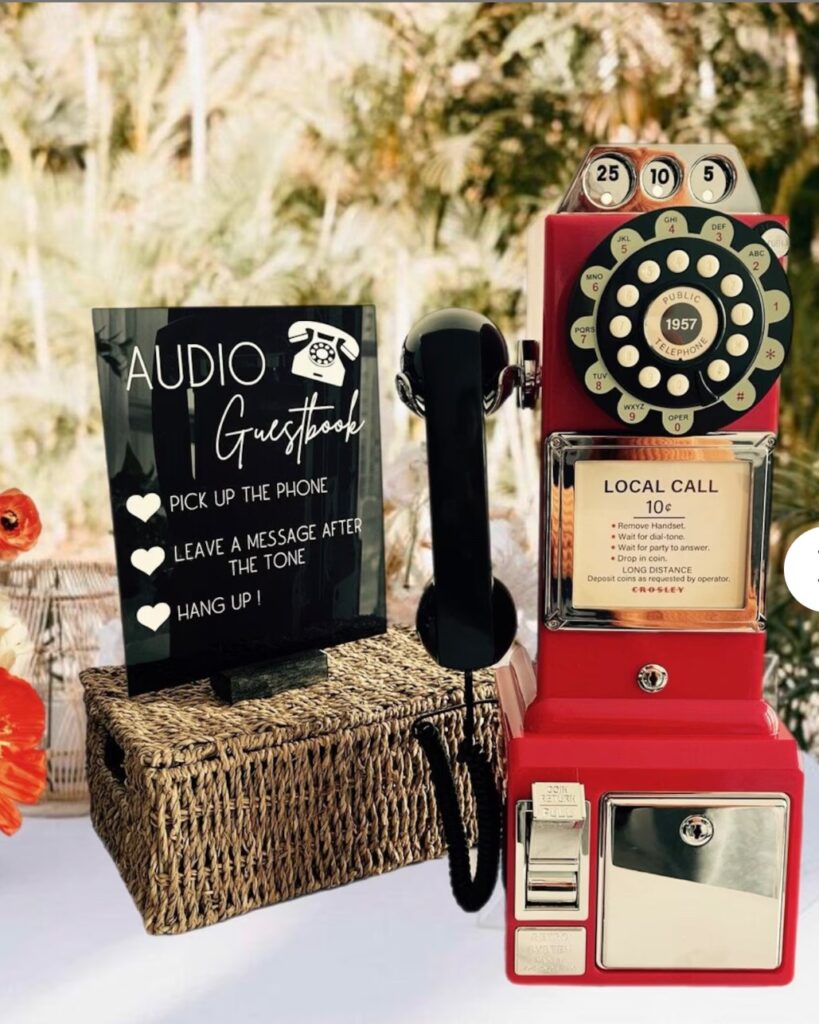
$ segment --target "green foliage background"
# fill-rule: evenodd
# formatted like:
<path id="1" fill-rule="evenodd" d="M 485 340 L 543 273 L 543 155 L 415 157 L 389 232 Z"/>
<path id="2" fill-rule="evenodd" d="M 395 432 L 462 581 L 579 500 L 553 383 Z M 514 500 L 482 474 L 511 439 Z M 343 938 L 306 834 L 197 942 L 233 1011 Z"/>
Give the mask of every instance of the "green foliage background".
<path id="1" fill-rule="evenodd" d="M 392 397 L 391 378 L 401 337 L 414 317 L 438 305 L 456 303 L 483 309 L 515 337 L 523 322 L 524 231 L 534 212 L 556 202 L 589 144 L 602 140 L 732 141 L 742 150 L 768 211 L 789 212 L 795 221 L 791 270 L 797 310 L 794 351 L 784 378 L 771 600 L 771 641 L 783 657 L 781 684 L 788 718 L 805 746 L 819 741 L 819 624 L 787 598 L 778 569 L 789 538 L 819 519 L 816 326 L 819 193 L 816 78 L 819 61 L 819 19 L 813 4 L 150 4 L 3 4 L 0 20 L 0 486 L 22 486 L 35 496 L 46 519 L 45 550 L 72 555 L 110 553 L 109 521 L 89 312 L 92 305 L 333 302 L 377 302 L 383 379 L 391 592 L 395 616 L 407 614 L 428 558 L 417 461 L 418 431 Z M 500 418 L 490 442 L 490 473 L 498 491 L 493 530 L 519 579 L 534 578 L 535 422 L 510 411 Z"/>

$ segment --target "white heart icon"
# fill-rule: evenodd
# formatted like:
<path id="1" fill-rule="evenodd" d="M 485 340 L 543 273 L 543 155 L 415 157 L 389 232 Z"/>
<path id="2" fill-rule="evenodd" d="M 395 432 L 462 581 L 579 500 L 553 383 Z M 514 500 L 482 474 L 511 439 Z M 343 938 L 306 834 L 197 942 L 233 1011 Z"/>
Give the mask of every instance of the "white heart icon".
<path id="1" fill-rule="evenodd" d="M 160 628 L 170 615 L 170 606 L 164 602 L 160 602 L 153 606 L 149 605 L 145 605 L 139 608 L 136 617 L 139 623 L 155 632 Z"/>
<path id="2" fill-rule="evenodd" d="M 143 496 L 139 495 L 133 495 L 128 498 L 126 504 L 127 511 L 140 520 L 146 522 L 158 511 L 161 505 L 161 499 L 159 495 L 155 493 L 149 493 Z"/>
<path id="3" fill-rule="evenodd" d="M 155 546 L 149 549 L 137 548 L 131 555 L 130 561 L 133 566 L 142 572 L 149 576 L 165 561 L 165 552 L 163 548 L 159 546 Z"/>

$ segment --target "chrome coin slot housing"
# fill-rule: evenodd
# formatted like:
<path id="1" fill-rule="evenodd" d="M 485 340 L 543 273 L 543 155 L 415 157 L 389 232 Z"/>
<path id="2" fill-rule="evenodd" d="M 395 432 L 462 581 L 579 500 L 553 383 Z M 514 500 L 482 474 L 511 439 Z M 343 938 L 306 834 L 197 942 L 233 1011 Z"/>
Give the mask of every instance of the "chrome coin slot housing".
<path id="1" fill-rule="evenodd" d="M 534 783 L 531 800 L 517 801 L 516 812 L 515 916 L 519 920 L 579 920 L 588 917 L 590 804 L 585 800 L 584 787 L 576 783 Z"/>

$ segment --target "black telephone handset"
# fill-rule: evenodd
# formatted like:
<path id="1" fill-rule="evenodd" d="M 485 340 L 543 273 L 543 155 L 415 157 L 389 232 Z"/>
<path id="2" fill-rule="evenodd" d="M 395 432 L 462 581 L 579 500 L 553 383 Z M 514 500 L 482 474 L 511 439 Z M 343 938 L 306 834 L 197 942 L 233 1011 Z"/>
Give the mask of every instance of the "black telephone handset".
<path id="1" fill-rule="evenodd" d="M 445 309 L 427 315 L 412 328 L 404 343 L 397 385 L 400 398 L 414 411 L 425 418 L 426 427 L 433 556 L 433 581 L 427 586 L 419 604 L 416 626 L 425 648 L 440 666 L 465 672 L 466 733 L 457 757 L 467 767 L 475 794 L 478 822 L 478 861 L 475 876 L 471 877 L 466 837 L 448 757 L 436 729 L 428 719 L 419 719 L 413 730 L 427 755 L 449 849 L 452 886 L 456 901 L 467 911 L 477 911 L 487 902 L 494 888 L 500 859 L 501 803 L 489 761 L 474 741 L 474 703 L 472 671 L 493 665 L 508 651 L 515 637 L 518 616 L 506 586 L 492 576 L 490 546 L 484 428 L 485 414 L 496 409 L 512 389 L 514 368 L 509 367 L 506 345 L 496 326 L 479 314 L 461 309 Z"/>

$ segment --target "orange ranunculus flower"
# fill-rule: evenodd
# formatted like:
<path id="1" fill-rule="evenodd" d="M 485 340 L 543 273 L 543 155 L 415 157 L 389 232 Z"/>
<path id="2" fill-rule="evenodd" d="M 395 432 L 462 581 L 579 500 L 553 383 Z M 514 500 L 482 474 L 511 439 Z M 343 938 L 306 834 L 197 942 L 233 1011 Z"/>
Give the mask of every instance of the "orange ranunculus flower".
<path id="1" fill-rule="evenodd" d="M 18 489 L 13 488 L 0 493 L 0 560 L 14 558 L 20 553 L 32 548 L 40 536 L 42 526 L 38 512 L 33 500 Z"/>
<path id="2" fill-rule="evenodd" d="M 44 790 L 46 778 L 45 751 L 36 749 L 42 737 L 45 721 L 44 706 L 36 691 L 25 681 L 0 668 L 0 831 L 10 836 L 20 827 L 22 819 L 16 803 L 36 803 Z"/>

